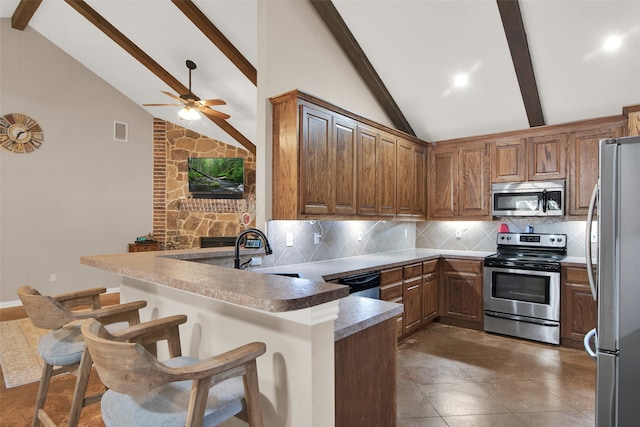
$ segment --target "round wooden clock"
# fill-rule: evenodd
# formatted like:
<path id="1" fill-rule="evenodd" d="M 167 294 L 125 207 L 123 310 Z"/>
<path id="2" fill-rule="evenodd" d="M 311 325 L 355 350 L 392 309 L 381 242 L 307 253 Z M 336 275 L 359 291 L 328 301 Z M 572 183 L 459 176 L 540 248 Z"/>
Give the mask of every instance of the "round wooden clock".
<path id="1" fill-rule="evenodd" d="M 40 147 L 44 139 L 43 131 L 38 123 L 33 119 L 26 115 L 17 113 L 5 114 L 0 120 L 0 145 L 11 152 L 20 153 L 29 153 L 34 151 Z"/>

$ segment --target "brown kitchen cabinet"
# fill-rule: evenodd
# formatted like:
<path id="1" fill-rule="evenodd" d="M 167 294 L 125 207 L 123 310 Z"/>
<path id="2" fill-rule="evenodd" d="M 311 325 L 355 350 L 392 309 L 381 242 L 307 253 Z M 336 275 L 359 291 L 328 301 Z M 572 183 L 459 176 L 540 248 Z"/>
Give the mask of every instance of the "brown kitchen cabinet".
<path id="1" fill-rule="evenodd" d="M 536 136 L 528 138 L 527 142 L 528 156 L 528 180 L 557 180 L 566 178 L 566 133 L 559 133 L 557 134 Z"/>
<path id="2" fill-rule="evenodd" d="M 403 335 L 408 335 L 418 330 L 422 325 L 423 282 L 422 269 L 422 262 L 403 266 L 403 292 L 404 314 L 404 328 Z"/>
<path id="3" fill-rule="evenodd" d="M 590 286 L 588 280 L 586 267 L 576 267 L 562 266 L 561 293 L 561 344 L 576 348 L 583 348 L 583 339 L 586 333 L 597 325 L 597 302 L 593 300 Z"/>
<path id="4" fill-rule="evenodd" d="M 466 327 L 472 329 L 482 330 L 484 317 L 483 312 L 483 262 L 474 260 L 450 258 L 445 258 L 442 262 L 441 288 L 442 294 L 442 311 L 441 322 L 457 326 Z"/>
<path id="5" fill-rule="evenodd" d="M 431 323 L 440 316 L 440 312 L 439 271 L 439 259 L 432 260 L 423 262 L 422 307 L 422 326 L 425 326 Z"/>
<path id="6" fill-rule="evenodd" d="M 458 148 L 454 146 L 452 147 L 441 147 L 430 149 L 429 160 L 428 209 L 430 218 L 452 218 L 458 215 Z"/>
<path id="7" fill-rule="evenodd" d="M 376 161 L 378 170 L 377 185 L 375 187 L 378 193 L 379 205 L 378 214 L 386 216 L 394 216 L 396 213 L 396 188 L 397 184 L 396 179 L 396 138 L 391 135 L 380 131 L 380 137 L 378 151 L 376 154 Z"/>
<path id="8" fill-rule="evenodd" d="M 593 189 L 598 179 L 599 147 L 599 140 L 607 138 L 616 138 L 624 135 L 624 122 L 618 122 L 596 128 L 574 132 L 569 135 L 568 154 L 569 167 L 567 197 L 566 205 L 568 215 L 586 215 L 587 213 Z"/>
<path id="9" fill-rule="evenodd" d="M 398 139 L 397 144 L 397 215 L 404 217 L 413 217 L 426 218 L 426 186 L 427 152 L 426 147 L 402 139 Z"/>
<path id="10" fill-rule="evenodd" d="M 328 214 L 351 215 L 355 214 L 355 186 L 356 126 L 354 122 L 345 118 L 333 115 L 330 111 L 302 104 L 301 109 L 300 180 L 300 192 L 302 213 L 324 215 Z"/>
<path id="11" fill-rule="evenodd" d="M 469 219 L 473 218 L 484 219 L 488 218 L 490 214 L 490 163 L 488 147 L 486 143 L 467 143 L 463 144 L 448 144 L 431 149 L 430 154 L 428 194 L 429 218 L 460 218 Z"/>
<path id="12" fill-rule="evenodd" d="M 492 144 L 490 148 L 491 156 L 491 183 L 520 182 L 525 181 L 527 177 L 526 172 L 526 140 L 523 138 L 515 138 L 511 140 L 499 141 Z"/>
<path id="13" fill-rule="evenodd" d="M 397 267 L 381 271 L 380 284 L 380 299 L 386 301 L 398 303 L 403 303 L 403 267 Z M 396 317 L 396 335 L 398 339 L 404 334 L 404 315 Z"/>
<path id="14" fill-rule="evenodd" d="M 356 179 L 358 184 L 357 189 L 357 213 L 362 216 L 373 215 L 393 216 L 396 212 L 396 138 L 390 135 L 373 128 L 359 125 L 357 133 L 357 158 Z"/>
<path id="15" fill-rule="evenodd" d="M 412 218 L 426 218 L 420 214 L 420 206 L 424 210 L 424 180 L 418 180 L 417 175 L 410 181 L 398 181 L 397 146 L 399 140 L 408 141 L 422 148 L 414 151 L 415 157 L 425 153 L 427 143 L 405 133 L 379 124 L 307 94 L 294 90 L 279 96 L 271 98 L 273 122 L 273 212 L 273 219 L 286 220 L 317 218 L 325 219 L 388 218 L 404 216 L 405 210 L 399 211 L 397 204 L 397 185 L 410 186 L 408 190 L 414 199 L 412 209 Z M 415 170 L 415 174 L 424 174 L 424 169 L 420 170 L 418 165 Z"/>

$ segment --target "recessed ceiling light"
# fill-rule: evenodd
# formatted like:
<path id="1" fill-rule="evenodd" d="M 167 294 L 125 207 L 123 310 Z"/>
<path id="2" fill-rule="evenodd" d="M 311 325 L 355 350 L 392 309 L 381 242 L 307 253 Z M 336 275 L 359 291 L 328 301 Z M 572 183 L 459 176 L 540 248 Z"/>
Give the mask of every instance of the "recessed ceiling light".
<path id="1" fill-rule="evenodd" d="M 622 42 L 622 38 L 618 36 L 612 36 L 608 38 L 604 42 L 603 46 L 605 50 L 609 51 L 613 51 L 617 49 L 621 46 Z"/>
<path id="2" fill-rule="evenodd" d="M 455 76 L 454 81 L 454 85 L 457 87 L 463 87 L 467 85 L 469 79 L 467 74 L 459 74 Z"/>

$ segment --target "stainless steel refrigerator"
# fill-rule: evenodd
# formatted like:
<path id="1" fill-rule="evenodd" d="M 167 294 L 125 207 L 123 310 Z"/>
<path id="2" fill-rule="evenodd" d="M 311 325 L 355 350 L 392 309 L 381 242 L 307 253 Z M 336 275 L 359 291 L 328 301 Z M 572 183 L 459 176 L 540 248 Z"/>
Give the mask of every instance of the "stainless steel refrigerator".
<path id="1" fill-rule="evenodd" d="M 596 427 L 627 427 L 640 425 L 640 213 L 640 136 L 600 140 L 599 182 L 594 191 L 588 217 L 585 243 L 588 271 L 592 271 L 590 263 L 592 256 L 590 240 L 594 211 L 597 205 L 597 225 L 598 231 L 596 265 L 597 269 L 596 277 L 590 277 L 592 292 L 598 303 L 598 327 L 585 338 L 585 348 L 597 361 L 596 410 Z M 595 335 L 595 351 L 590 349 L 590 335 Z"/>

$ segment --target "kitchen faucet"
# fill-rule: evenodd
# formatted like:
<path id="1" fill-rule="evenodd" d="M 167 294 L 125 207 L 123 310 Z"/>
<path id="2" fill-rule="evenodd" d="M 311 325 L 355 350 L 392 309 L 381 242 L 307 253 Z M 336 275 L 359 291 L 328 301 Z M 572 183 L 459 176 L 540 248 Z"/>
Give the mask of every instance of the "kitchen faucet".
<path id="1" fill-rule="evenodd" d="M 242 231 L 237 237 L 235 243 L 234 269 L 241 269 L 239 251 L 241 242 L 243 237 L 250 233 L 257 234 L 261 238 L 264 243 L 265 250 L 265 254 L 268 255 L 272 254 L 273 252 L 266 236 L 263 232 L 258 229 L 253 228 L 249 228 Z"/>

